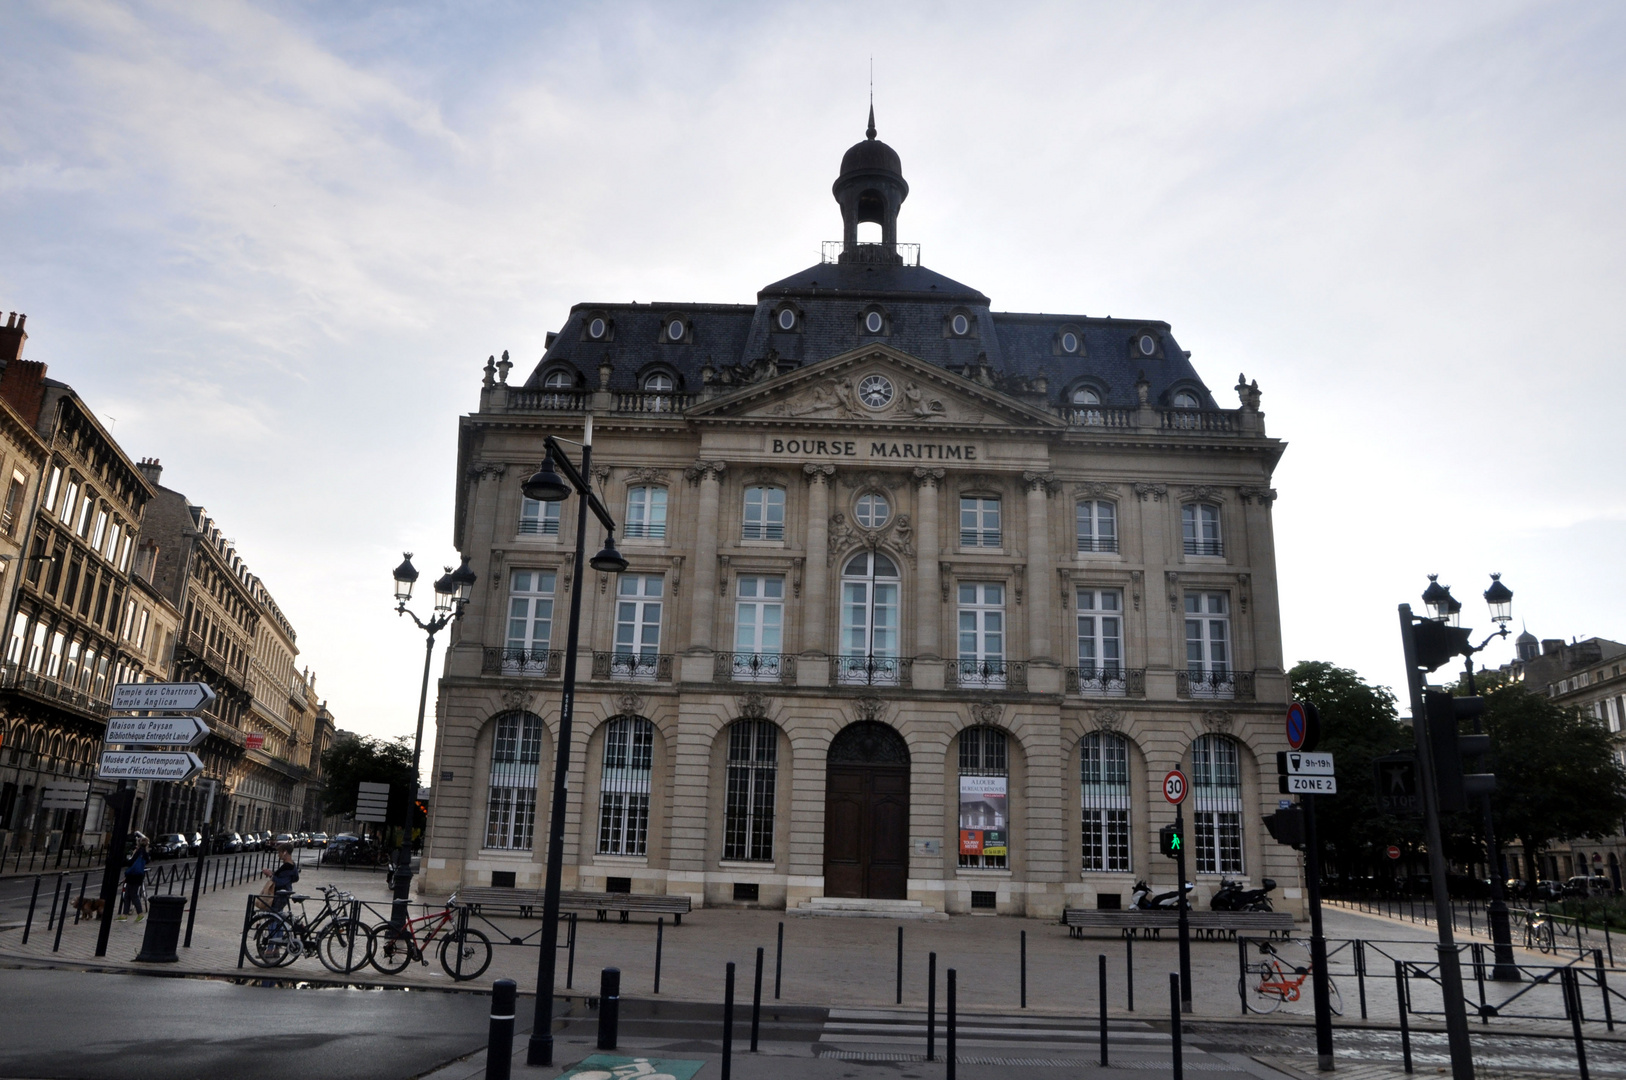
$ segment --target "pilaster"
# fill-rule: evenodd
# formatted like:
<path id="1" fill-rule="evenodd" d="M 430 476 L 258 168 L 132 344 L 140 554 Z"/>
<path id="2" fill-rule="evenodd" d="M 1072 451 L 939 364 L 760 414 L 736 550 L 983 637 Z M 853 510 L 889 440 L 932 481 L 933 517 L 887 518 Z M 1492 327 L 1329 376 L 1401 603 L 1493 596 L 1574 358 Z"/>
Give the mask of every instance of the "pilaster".
<path id="1" fill-rule="evenodd" d="M 808 517 L 808 545 L 804 591 L 802 647 L 804 654 L 828 655 L 826 633 L 831 557 L 828 544 L 829 490 L 835 470 L 831 465 L 809 463 L 803 466 L 804 477 L 809 486 Z"/>

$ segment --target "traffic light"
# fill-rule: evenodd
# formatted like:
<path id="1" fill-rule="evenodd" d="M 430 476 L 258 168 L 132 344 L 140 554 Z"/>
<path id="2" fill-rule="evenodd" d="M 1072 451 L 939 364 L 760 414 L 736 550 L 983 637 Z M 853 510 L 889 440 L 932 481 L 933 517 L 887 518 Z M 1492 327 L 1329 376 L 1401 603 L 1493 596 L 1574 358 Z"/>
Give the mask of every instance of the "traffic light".
<path id="1" fill-rule="evenodd" d="M 1463 773 L 1464 762 L 1487 754 L 1490 749 L 1490 737 L 1483 734 L 1458 734 L 1458 721 L 1481 716 L 1485 709 L 1484 699 L 1479 697 L 1454 697 L 1441 691 L 1425 691 L 1425 704 L 1440 810 L 1443 814 L 1468 810 L 1470 799 L 1495 791 L 1495 775 L 1488 773 Z"/>
<path id="2" fill-rule="evenodd" d="M 1163 855 L 1170 858 L 1177 858 L 1181 855 L 1183 848 L 1183 839 L 1175 825 L 1165 825 L 1160 830 L 1160 850 Z"/>
<path id="3" fill-rule="evenodd" d="M 1452 626 L 1432 619 L 1423 619 L 1414 624 L 1411 628 L 1416 660 L 1419 666 L 1429 672 L 1435 671 L 1455 656 L 1471 654 L 1469 639 L 1472 629 Z"/>
<path id="4" fill-rule="evenodd" d="M 1263 820 L 1271 836 L 1279 843 L 1301 850 L 1304 846 L 1303 810 L 1297 805 L 1279 809 L 1274 814 L 1265 816 Z"/>

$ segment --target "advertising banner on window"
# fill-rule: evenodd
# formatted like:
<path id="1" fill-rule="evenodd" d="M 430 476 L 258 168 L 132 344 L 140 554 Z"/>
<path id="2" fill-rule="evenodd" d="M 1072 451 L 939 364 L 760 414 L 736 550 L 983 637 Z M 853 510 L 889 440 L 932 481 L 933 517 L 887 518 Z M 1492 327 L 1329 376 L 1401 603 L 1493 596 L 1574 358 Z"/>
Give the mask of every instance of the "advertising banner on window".
<path id="1" fill-rule="evenodd" d="M 960 854 L 968 855 L 1003 856 L 1008 854 L 1008 819 L 1007 776 L 960 776 L 959 785 Z"/>

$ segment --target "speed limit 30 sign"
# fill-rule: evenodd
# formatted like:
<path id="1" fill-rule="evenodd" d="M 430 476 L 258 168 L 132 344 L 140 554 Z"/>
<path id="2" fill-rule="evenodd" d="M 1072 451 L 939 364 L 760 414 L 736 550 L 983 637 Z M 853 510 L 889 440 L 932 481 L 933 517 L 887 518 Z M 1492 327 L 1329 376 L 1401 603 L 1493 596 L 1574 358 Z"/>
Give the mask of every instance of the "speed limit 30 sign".
<path id="1" fill-rule="evenodd" d="M 1178 805 L 1182 803 L 1186 797 L 1188 790 L 1187 778 L 1180 770 L 1173 770 L 1166 775 L 1163 782 L 1163 792 L 1166 800 L 1171 804 Z"/>

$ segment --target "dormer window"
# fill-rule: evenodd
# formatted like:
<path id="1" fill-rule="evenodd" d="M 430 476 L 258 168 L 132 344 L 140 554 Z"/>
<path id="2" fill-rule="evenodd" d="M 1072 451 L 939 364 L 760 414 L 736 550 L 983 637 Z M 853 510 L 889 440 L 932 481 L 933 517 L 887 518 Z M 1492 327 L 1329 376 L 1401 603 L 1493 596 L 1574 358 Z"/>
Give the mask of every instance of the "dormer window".
<path id="1" fill-rule="evenodd" d="M 688 329 L 687 325 L 682 318 L 673 317 L 665 325 L 664 334 L 667 341 L 675 343 L 683 341 L 687 335 Z"/>
<path id="2" fill-rule="evenodd" d="M 1067 355 L 1076 355 L 1079 350 L 1080 339 L 1076 332 L 1070 330 L 1062 333 L 1059 341 L 1061 352 Z"/>
<path id="3" fill-rule="evenodd" d="M 1087 386 L 1082 386 L 1074 389 L 1071 400 L 1075 406 L 1100 405 L 1100 394 L 1094 389 Z"/>
<path id="4" fill-rule="evenodd" d="M 571 372 L 563 369 L 555 369 L 546 375 L 544 381 L 544 389 L 551 391 L 565 391 L 573 388 L 574 382 Z"/>
<path id="5" fill-rule="evenodd" d="M 663 372 L 655 372 L 646 376 L 643 385 L 644 391 L 650 393 L 672 393 L 675 389 L 675 383 L 671 375 Z"/>
<path id="6" fill-rule="evenodd" d="M 1136 349 L 1142 357 L 1154 357 L 1157 352 L 1157 339 L 1149 333 L 1140 335 L 1136 340 Z"/>
<path id="7" fill-rule="evenodd" d="M 1188 390 L 1180 390 L 1173 396 L 1173 407 L 1181 409 L 1197 409 L 1202 406 L 1196 394 Z"/>
<path id="8" fill-rule="evenodd" d="M 776 318 L 776 324 L 779 330 L 788 332 L 796 329 L 797 323 L 797 313 L 793 308 L 785 307 L 778 312 Z"/>
<path id="9" fill-rule="evenodd" d="M 606 336 L 608 329 L 606 321 L 603 317 L 595 317 L 589 322 L 587 330 L 588 336 L 591 340 L 601 340 Z"/>
<path id="10" fill-rule="evenodd" d="M 963 313 L 955 313 L 950 319 L 950 329 L 953 336 L 964 337 L 969 334 L 971 325 L 968 316 Z"/>
<path id="11" fill-rule="evenodd" d="M 860 315 L 860 327 L 862 332 L 873 335 L 878 335 L 886 333 L 888 328 L 888 321 L 883 311 L 877 308 L 873 308 Z"/>

